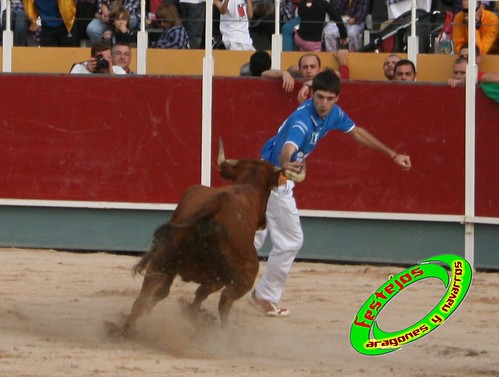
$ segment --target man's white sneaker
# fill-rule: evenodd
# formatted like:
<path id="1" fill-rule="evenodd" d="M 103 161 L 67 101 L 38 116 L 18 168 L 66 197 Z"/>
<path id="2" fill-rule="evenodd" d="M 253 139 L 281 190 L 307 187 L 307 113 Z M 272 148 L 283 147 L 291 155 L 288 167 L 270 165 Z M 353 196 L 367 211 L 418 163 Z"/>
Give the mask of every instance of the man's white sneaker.
<path id="1" fill-rule="evenodd" d="M 289 310 L 284 308 L 280 308 L 277 304 L 273 303 L 267 301 L 262 299 L 258 299 L 256 296 L 255 290 L 253 290 L 249 296 L 249 300 L 252 305 L 260 311 L 264 313 L 268 316 L 275 317 L 284 317 L 289 315 Z"/>

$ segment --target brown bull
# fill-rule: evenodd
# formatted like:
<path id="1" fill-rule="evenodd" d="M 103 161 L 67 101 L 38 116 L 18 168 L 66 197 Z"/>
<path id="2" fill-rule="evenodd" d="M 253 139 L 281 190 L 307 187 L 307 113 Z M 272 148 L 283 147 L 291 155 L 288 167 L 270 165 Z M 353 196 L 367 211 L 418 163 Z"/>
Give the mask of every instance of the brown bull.
<path id="1" fill-rule="evenodd" d="M 186 190 L 169 222 L 156 230 L 151 251 L 144 256 L 134 268 L 135 273 L 146 270 L 141 292 L 134 303 L 130 314 L 122 330 L 124 334 L 128 333 L 138 318 L 146 311 L 152 310 L 156 303 L 167 297 L 174 278 L 177 274 L 185 281 L 199 283 L 194 299 L 189 308 L 193 312 L 199 311 L 202 303 L 209 295 L 223 288 L 218 305 L 221 326 L 227 325 L 229 313 L 234 301 L 240 298 L 252 288 L 259 269 L 259 263 L 254 243 L 255 230 L 265 227 L 265 212 L 270 191 L 278 185 L 282 170 L 278 170 L 270 163 L 257 159 L 225 160 L 221 140 L 218 163 L 220 173 L 223 178 L 233 181 L 234 185 L 218 188 L 195 185 Z M 290 175 L 291 179 L 298 180 L 302 178 Z"/>

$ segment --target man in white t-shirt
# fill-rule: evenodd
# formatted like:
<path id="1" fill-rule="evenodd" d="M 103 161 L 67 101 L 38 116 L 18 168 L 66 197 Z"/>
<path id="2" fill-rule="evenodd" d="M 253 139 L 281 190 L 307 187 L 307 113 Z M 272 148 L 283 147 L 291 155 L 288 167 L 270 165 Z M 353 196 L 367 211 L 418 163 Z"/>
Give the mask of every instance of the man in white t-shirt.
<path id="1" fill-rule="evenodd" d="M 90 59 L 84 62 L 73 65 L 70 72 L 72 74 L 92 74 L 96 73 L 111 74 L 126 74 L 125 70 L 121 67 L 117 65 L 112 65 L 112 61 L 111 46 L 108 41 L 102 40 L 94 43 L 91 48 L 91 55 Z"/>
<path id="2" fill-rule="evenodd" d="M 249 31 L 249 21 L 253 16 L 253 7 L 252 0 L 214 0 L 214 4 L 220 10 L 220 31 L 222 35 L 222 40 L 227 50 L 233 50 L 254 51 L 253 43 Z"/>

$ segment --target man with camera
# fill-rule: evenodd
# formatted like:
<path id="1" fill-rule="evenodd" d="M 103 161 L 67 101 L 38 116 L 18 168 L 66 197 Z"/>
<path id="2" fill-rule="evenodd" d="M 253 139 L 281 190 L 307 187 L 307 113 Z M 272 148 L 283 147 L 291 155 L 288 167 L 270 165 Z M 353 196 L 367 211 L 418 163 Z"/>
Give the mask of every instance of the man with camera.
<path id="1" fill-rule="evenodd" d="M 112 65 L 111 44 L 107 41 L 104 40 L 95 42 L 91 48 L 91 56 L 89 60 L 85 62 L 74 64 L 70 72 L 72 74 L 91 74 L 95 73 L 112 74 L 126 74 L 125 70 L 121 67 L 117 65 Z"/>

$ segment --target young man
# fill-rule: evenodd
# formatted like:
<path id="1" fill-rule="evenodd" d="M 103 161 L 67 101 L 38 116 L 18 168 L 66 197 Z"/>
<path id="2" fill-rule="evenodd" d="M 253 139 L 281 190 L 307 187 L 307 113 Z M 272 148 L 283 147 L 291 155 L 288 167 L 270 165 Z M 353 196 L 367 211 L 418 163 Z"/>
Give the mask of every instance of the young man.
<path id="1" fill-rule="evenodd" d="M 313 77 L 321 70 L 321 62 L 319 57 L 313 53 L 309 53 L 302 56 L 299 61 L 297 69 L 303 78 L 304 85 L 299 91 L 297 97 L 298 102 L 301 103 L 310 97 L 310 85 L 311 87 Z M 349 79 L 348 56 L 348 49 L 340 49 L 332 53 L 337 61 L 339 70 L 335 71 L 336 75 L 342 79 Z"/>
<path id="2" fill-rule="evenodd" d="M 108 41 L 104 40 L 93 43 L 91 50 L 91 56 L 88 61 L 76 64 L 74 64 L 70 72 L 72 74 L 92 74 L 96 73 L 109 74 L 126 74 L 123 68 L 117 65 L 113 65 L 112 61 L 111 46 Z"/>
<path id="3" fill-rule="evenodd" d="M 340 107 L 336 105 L 340 91 L 340 80 L 333 70 L 328 69 L 319 73 L 313 78 L 311 90 L 312 98 L 304 102 L 284 123 L 279 129 L 278 133 L 264 144 L 261 153 L 263 159 L 271 162 L 276 166 L 288 169 L 298 174 L 304 166 L 304 159 L 310 155 L 320 140 L 330 131 L 335 130 L 347 133 L 357 141 L 384 154 L 402 168 L 406 170 L 412 168 L 409 156 L 396 153 L 373 136 L 366 130 L 356 125 Z M 267 229 L 256 234 L 255 246 L 258 250 L 263 244 L 267 232 L 271 233 L 273 246 L 262 278 L 250 295 L 250 302 L 267 315 L 277 317 L 289 315 L 289 310 L 278 307 L 291 266 L 303 243 L 303 235 L 293 193 L 294 182 L 288 180 L 280 186 L 272 191 L 267 205 Z"/>
<path id="4" fill-rule="evenodd" d="M 395 64 L 394 71 L 394 81 L 416 81 L 416 69 L 414 64 L 412 61 L 405 59 L 401 59 Z"/>

